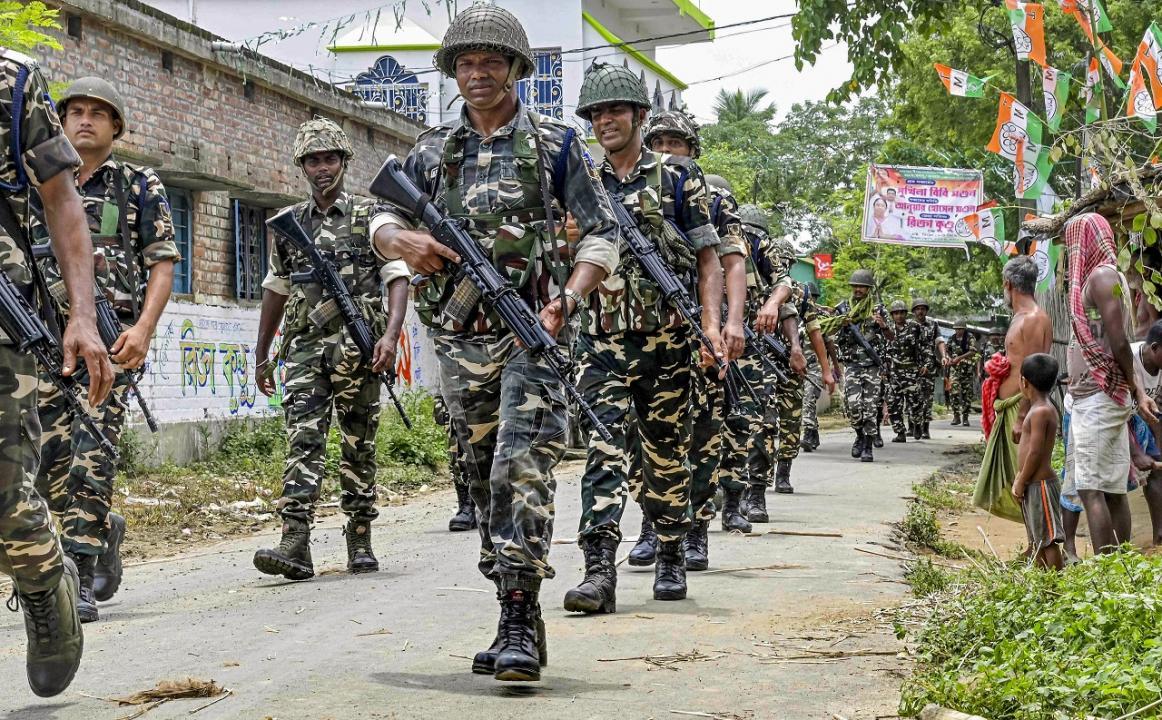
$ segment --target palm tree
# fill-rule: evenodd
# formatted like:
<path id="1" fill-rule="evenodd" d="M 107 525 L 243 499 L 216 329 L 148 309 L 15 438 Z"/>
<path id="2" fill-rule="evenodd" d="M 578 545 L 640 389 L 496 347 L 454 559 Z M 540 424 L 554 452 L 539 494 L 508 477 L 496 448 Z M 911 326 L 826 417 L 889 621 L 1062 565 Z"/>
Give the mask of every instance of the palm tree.
<path id="1" fill-rule="evenodd" d="M 756 120 L 765 123 L 773 119 L 776 109 L 774 103 L 768 103 L 763 107 L 759 107 L 769 92 L 761 88 L 744 91 L 740 88 L 731 93 L 724 89 L 720 90 L 714 103 L 714 110 L 718 123 L 730 123 L 748 120 Z"/>

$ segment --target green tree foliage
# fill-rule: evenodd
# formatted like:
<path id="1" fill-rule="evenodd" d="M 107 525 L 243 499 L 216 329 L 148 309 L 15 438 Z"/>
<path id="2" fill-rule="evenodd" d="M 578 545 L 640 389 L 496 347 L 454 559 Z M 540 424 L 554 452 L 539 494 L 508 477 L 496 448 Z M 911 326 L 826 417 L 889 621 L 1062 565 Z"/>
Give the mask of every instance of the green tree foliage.
<path id="1" fill-rule="evenodd" d="M 732 93 L 722 88 L 718 93 L 713 106 L 717 121 L 721 123 L 737 123 L 751 120 L 765 123 L 772 120 L 776 112 L 776 106 L 772 103 L 760 106 L 769 92 L 764 89 L 755 89 L 744 92 L 741 88 Z"/>
<path id="2" fill-rule="evenodd" d="M 59 50 L 62 46 L 51 36 L 41 31 L 40 28 L 60 29 L 57 21 L 58 11 L 47 7 L 40 1 L 27 2 L 0 0 L 0 47 L 6 47 L 22 52 L 28 52 L 40 46 L 44 46 Z"/>

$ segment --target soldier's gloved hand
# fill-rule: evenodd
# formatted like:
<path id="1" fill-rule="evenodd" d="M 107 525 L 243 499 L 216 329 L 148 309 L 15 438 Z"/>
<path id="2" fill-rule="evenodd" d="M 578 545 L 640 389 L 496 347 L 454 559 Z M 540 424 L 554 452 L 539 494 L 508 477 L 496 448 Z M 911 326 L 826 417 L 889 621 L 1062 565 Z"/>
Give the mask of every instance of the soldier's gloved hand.
<path id="1" fill-rule="evenodd" d="M 257 360 L 256 369 L 256 384 L 259 390 L 264 396 L 269 397 L 273 396 L 275 390 L 274 379 L 274 372 L 276 364 L 271 362 L 268 358 L 261 358 Z"/>
<path id="2" fill-rule="evenodd" d="M 789 359 L 789 364 L 792 370 L 797 374 L 801 376 L 805 376 L 807 371 L 807 361 L 801 347 L 795 347 L 790 350 Z"/>
<path id="3" fill-rule="evenodd" d="M 377 341 L 373 351 L 372 370 L 376 373 L 382 373 L 394 369 L 396 363 L 398 343 L 398 338 L 391 338 L 386 334 Z"/>
<path id="4" fill-rule="evenodd" d="M 741 321 L 737 322 L 727 322 L 724 328 L 723 338 L 727 355 L 726 360 L 731 361 L 736 360 L 742 356 L 745 350 L 745 344 L 746 340 L 745 335 Z"/>
<path id="5" fill-rule="evenodd" d="M 110 350 L 114 361 L 124 368 L 134 370 L 142 366 L 147 355 L 152 333 L 146 328 L 137 325 L 123 331 Z"/>
<path id="6" fill-rule="evenodd" d="M 62 340 L 62 374 L 70 377 L 77 372 L 78 357 L 84 360 L 90 378 L 89 382 L 88 403 L 94 407 L 101 405 L 110 393 L 114 377 L 114 371 L 107 350 L 98 333 L 94 322 L 84 322 L 74 318 L 67 323 Z"/>
<path id="7" fill-rule="evenodd" d="M 403 230 L 397 229 L 388 242 L 390 253 L 399 256 L 413 271 L 426 275 L 433 274 L 443 269 L 446 260 L 456 263 L 460 262 L 459 256 L 448 247 L 440 243 L 428 232 Z M 378 232 L 384 232 L 385 228 Z"/>

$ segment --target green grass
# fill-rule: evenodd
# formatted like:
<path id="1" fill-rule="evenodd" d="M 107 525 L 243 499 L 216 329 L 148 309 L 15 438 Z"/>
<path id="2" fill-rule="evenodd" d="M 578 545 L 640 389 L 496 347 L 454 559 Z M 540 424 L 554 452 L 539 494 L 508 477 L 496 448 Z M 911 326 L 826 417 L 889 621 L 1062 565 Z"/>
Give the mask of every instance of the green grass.
<path id="1" fill-rule="evenodd" d="M 1162 698 L 1162 556 L 1143 556 L 1128 547 L 1115 554 L 1095 557 L 1061 572 L 1048 572 L 1022 565 L 982 564 L 940 578 L 941 570 L 918 563 L 908 572 L 918 595 L 930 597 L 923 626 L 909 640 L 917 647 L 917 671 L 904 683 L 899 713 L 914 717 L 928 702 L 997 720 L 1053 720 L 1081 718 L 1091 715 L 1111 719 L 1138 710 Z M 1159 717 L 1156 708 L 1140 717 Z"/>

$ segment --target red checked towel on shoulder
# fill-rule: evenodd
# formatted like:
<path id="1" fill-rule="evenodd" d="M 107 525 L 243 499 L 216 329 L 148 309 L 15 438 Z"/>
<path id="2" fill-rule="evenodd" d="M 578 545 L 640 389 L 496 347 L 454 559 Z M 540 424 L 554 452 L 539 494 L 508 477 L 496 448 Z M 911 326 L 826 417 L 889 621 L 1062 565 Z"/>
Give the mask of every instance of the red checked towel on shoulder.
<path id="1" fill-rule="evenodd" d="M 1004 380 L 1008 378 L 1011 371 L 1011 363 L 1006 356 L 998 352 L 987 361 L 985 367 L 988 376 L 982 385 L 982 428 L 986 441 L 989 436 L 996 417 L 996 412 L 994 406 L 998 396 L 1000 387 Z"/>

